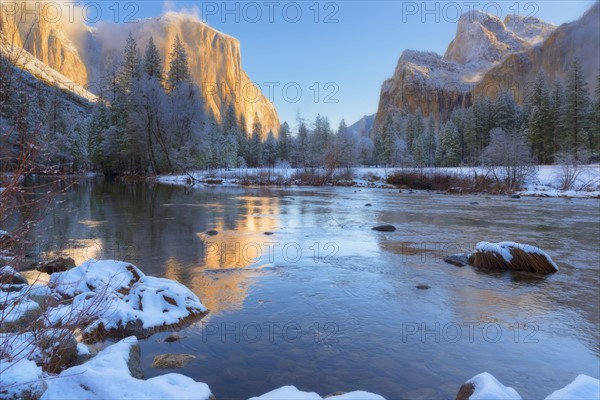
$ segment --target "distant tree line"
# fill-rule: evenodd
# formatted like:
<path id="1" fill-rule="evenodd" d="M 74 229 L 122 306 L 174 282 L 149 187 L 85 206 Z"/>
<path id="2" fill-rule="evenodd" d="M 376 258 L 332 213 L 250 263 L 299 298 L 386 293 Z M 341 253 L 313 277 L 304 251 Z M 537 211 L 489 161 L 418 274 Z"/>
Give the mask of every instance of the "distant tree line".
<path id="1" fill-rule="evenodd" d="M 0 90 L 0 126 L 13 126 L 0 151 L 0 160 L 10 160 L 10 154 L 17 151 L 20 137 L 35 129 L 39 133 L 37 157 L 41 165 L 54 166 L 61 171 L 93 170 L 111 174 L 137 174 L 148 175 L 216 168 L 289 166 L 300 168 L 349 168 L 362 165 L 396 167 L 452 167 L 462 165 L 511 164 L 515 155 L 531 163 L 551 164 L 569 159 L 584 162 L 600 159 L 600 73 L 594 94 L 590 94 L 579 63 L 574 60 L 565 82 L 551 82 L 541 72 L 523 105 L 518 105 L 510 92 L 501 92 L 496 99 L 481 96 L 475 99 L 472 107 L 454 109 L 448 119 L 437 123 L 430 117 L 424 117 L 420 110 L 408 115 L 389 117 L 367 137 L 348 129 L 344 121 L 334 130 L 326 117 L 318 115 L 313 123 L 300 118 L 293 133 L 289 123 L 283 123 L 278 132 L 265 132 L 258 115 L 251 116 L 251 124 L 247 124 L 247 115 L 237 115 L 232 103 L 225 109 L 219 122 L 215 116 L 206 112 L 200 90 L 191 80 L 186 49 L 177 35 L 172 43 L 166 75 L 160 53 L 151 37 L 143 53 L 130 33 L 119 63 L 110 63 L 110 68 L 104 72 L 104 84 L 100 99 L 84 117 L 74 112 L 72 104 L 65 102 L 59 90 L 50 88 L 35 92 L 20 90 L 17 84 L 10 91 Z M 0 89 L 6 85 L 6 79 L 0 79 Z"/>
<path id="2" fill-rule="evenodd" d="M 498 136 L 501 129 L 503 138 L 519 144 L 520 153 L 523 158 L 528 157 L 536 164 L 551 164 L 565 159 L 565 154 L 579 162 L 587 162 L 600 159 L 600 73 L 593 98 L 589 92 L 579 63 L 576 59 L 571 66 L 565 83 L 558 81 L 550 82 L 543 73 L 539 74 L 524 104 L 518 106 L 511 92 L 503 91 L 493 100 L 486 96 L 477 97 L 471 107 L 454 109 L 447 121 L 443 121 L 437 128 L 431 118 L 424 118 L 419 109 L 415 114 L 394 118 L 390 115 L 379 129 L 374 133 L 374 159 L 377 164 L 394 165 L 452 167 L 462 165 L 484 165 L 492 161 L 492 155 L 498 152 L 498 140 L 493 141 L 494 133 Z"/>

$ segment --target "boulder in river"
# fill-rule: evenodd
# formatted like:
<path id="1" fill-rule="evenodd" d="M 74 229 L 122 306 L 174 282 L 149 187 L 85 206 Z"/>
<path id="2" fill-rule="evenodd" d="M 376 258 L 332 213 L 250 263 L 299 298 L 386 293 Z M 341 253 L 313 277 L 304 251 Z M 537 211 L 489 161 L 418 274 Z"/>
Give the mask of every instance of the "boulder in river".
<path id="1" fill-rule="evenodd" d="M 183 368 L 193 360 L 197 357 L 189 354 L 163 354 L 155 357 L 152 366 L 153 368 L 164 369 L 178 369 Z"/>
<path id="2" fill-rule="evenodd" d="M 70 257 L 60 257 L 56 259 L 48 262 L 41 263 L 36 269 L 41 272 L 48 274 L 51 274 L 59 272 L 63 272 L 75 267 L 75 261 Z"/>
<path id="3" fill-rule="evenodd" d="M 210 231 L 205 231 L 206 235 L 210 236 L 214 236 L 218 235 L 218 231 L 216 230 L 208 230 Z"/>
<path id="4" fill-rule="evenodd" d="M 396 227 L 392 226 L 394 225 L 385 224 L 387 225 L 383 225 L 377 226 L 372 228 L 372 230 L 382 232 L 392 232 L 396 231 Z"/>
<path id="5" fill-rule="evenodd" d="M 487 270 L 507 270 L 529 272 L 539 274 L 549 274 L 557 272 L 559 269 L 550 256 L 538 248 L 534 246 L 512 242 L 503 242 L 497 243 L 481 242 L 477 244 L 475 251 L 469 257 L 469 264 L 475 267 Z"/>

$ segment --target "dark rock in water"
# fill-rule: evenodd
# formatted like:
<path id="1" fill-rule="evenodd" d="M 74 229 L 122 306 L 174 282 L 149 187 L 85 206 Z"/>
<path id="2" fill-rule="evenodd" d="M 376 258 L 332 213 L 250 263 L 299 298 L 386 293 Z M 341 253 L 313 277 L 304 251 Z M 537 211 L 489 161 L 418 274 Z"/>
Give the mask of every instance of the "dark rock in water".
<path id="1" fill-rule="evenodd" d="M 464 383 L 460 388 L 457 394 L 456 399 L 457 400 L 469 400 L 475 391 L 475 386 L 471 383 Z"/>
<path id="2" fill-rule="evenodd" d="M 185 336 L 182 336 L 176 333 L 172 333 L 164 339 L 165 342 L 170 343 L 174 342 L 179 341 L 185 338 Z"/>
<path id="3" fill-rule="evenodd" d="M 19 285 L 28 284 L 28 280 L 22 275 L 11 267 L 7 266 L 0 268 L 0 283 L 4 284 L 15 285 Z"/>
<path id="4" fill-rule="evenodd" d="M 153 368 L 164 369 L 178 369 L 183 368 L 193 360 L 197 357 L 187 354 L 163 354 L 155 357 L 152 366 Z"/>
<path id="5" fill-rule="evenodd" d="M 75 267 L 75 261 L 71 257 L 66 258 L 60 257 L 56 259 L 48 262 L 42 263 L 36 268 L 39 271 L 44 273 L 51 274 L 58 272 L 63 272 Z"/>
<path id="6" fill-rule="evenodd" d="M 492 198 L 488 196 L 484 198 L 487 200 L 490 200 Z"/>
<path id="7" fill-rule="evenodd" d="M 368 203 L 364 205 L 367 207 L 371 207 L 373 205 L 369 203 Z"/>
<path id="8" fill-rule="evenodd" d="M 416 286 L 417 289 L 422 290 L 426 290 L 431 288 L 431 287 L 425 284 L 420 284 Z"/>
<path id="9" fill-rule="evenodd" d="M 515 199 L 520 199 L 521 197 L 520 195 L 514 194 L 510 196 L 512 197 L 510 198 Z"/>
<path id="10" fill-rule="evenodd" d="M 469 264 L 468 254 L 464 253 L 462 254 L 457 254 L 448 256 L 444 258 L 445 262 L 459 267 L 463 267 Z"/>
<path id="11" fill-rule="evenodd" d="M 392 232 L 396 231 L 396 228 L 392 225 L 387 224 L 389 225 L 381 225 L 373 228 L 371 229 L 377 231 L 382 232 Z"/>
<path id="12" fill-rule="evenodd" d="M 327 399 L 336 396 L 341 396 L 346 394 L 348 392 L 339 391 L 337 391 L 328 395 L 324 396 L 324 399 Z"/>
<path id="13" fill-rule="evenodd" d="M 479 203 L 474 201 L 469 203 L 471 205 L 479 205 Z"/>
<path id="14" fill-rule="evenodd" d="M 274 234 L 274 232 L 265 232 L 264 235 L 270 236 Z"/>
<path id="15" fill-rule="evenodd" d="M 209 236 L 214 236 L 218 235 L 219 232 L 216 230 L 210 230 L 206 232 L 205 233 Z"/>

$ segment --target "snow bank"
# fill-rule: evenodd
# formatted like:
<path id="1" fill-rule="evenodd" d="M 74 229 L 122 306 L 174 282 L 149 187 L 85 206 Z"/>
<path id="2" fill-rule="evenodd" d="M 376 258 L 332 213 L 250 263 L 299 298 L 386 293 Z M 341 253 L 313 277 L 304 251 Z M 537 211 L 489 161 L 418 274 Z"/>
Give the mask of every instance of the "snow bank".
<path id="1" fill-rule="evenodd" d="M 294 386 L 285 386 L 280 388 L 279 388 L 258 397 L 253 397 L 249 400 L 283 400 L 281 399 L 290 400 L 323 400 L 323 398 L 316 393 L 312 392 L 304 392 L 299 390 Z M 328 397 L 327 399 L 344 400 L 385 400 L 383 397 L 375 394 L 362 391 L 356 391 L 340 395 Z"/>
<path id="2" fill-rule="evenodd" d="M 547 397 L 546 400 L 565 400 L 563 399 L 577 400 L 600 399 L 600 380 L 581 374 L 576 377 L 574 381 L 563 388 L 554 392 Z"/>
<path id="3" fill-rule="evenodd" d="M 84 334 L 90 335 L 99 330 L 105 330 L 110 333 L 133 334 L 144 337 L 153 329 L 168 327 L 182 323 L 188 318 L 205 313 L 207 309 L 194 293 L 180 283 L 166 279 L 147 276 L 132 264 L 116 261 L 101 261 L 91 260 L 75 268 L 61 273 L 56 273 L 51 276 L 49 286 L 66 299 L 72 299 L 71 303 L 48 309 L 47 318 L 50 324 L 56 326 L 79 325 L 84 322 Z"/>
<path id="4" fill-rule="evenodd" d="M 212 394 L 206 383 L 201 383 L 179 374 L 169 374 L 145 380 L 137 379 L 132 376 L 128 366 L 132 347 L 138 344 L 136 337 L 129 337 L 101 351 L 93 358 L 84 364 L 70 368 L 64 371 L 55 379 L 47 380 L 48 388 L 41 398 L 42 400 L 71 398 L 88 399 L 126 398 L 143 399 L 189 399 L 208 400 Z"/>
<path id="5" fill-rule="evenodd" d="M 21 291 L 10 292 L 0 291 L 0 304 L 3 306 L 0 310 L 0 320 L 4 323 L 11 324 L 23 318 L 27 314 L 39 310 L 40 306 L 35 302 L 28 298 L 28 287 L 24 287 Z"/>
<path id="6" fill-rule="evenodd" d="M 46 386 L 45 382 L 42 380 L 43 374 L 42 368 L 33 361 L 23 358 L 10 361 L 6 359 L 0 359 L 0 373 L 1 377 L 0 390 L 0 398 L 5 399 L 11 399 L 34 398 L 38 397 L 44 390 Z"/>
<path id="7" fill-rule="evenodd" d="M 581 167 L 581 171 L 574 183 L 572 190 L 560 190 L 560 183 L 563 173 L 564 166 L 538 166 L 536 173 L 526 179 L 524 190 L 518 193 L 525 195 L 538 195 L 554 197 L 562 196 L 575 197 L 600 197 L 600 165 L 590 165 Z M 280 179 L 290 184 L 295 184 L 291 179 L 297 174 L 303 172 L 302 168 L 275 167 L 277 168 L 244 168 L 210 171 L 198 171 L 191 174 L 198 184 L 213 179 L 222 180 L 222 185 L 239 185 L 243 179 L 254 176 L 268 176 L 274 184 Z M 386 179 L 400 170 L 396 168 L 357 167 L 352 169 L 354 180 L 347 182 L 347 186 L 368 187 L 393 187 L 385 184 Z M 451 174 L 464 177 L 485 176 L 490 172 L 484 167 L 454 167 L 450 168 L 401 169 L 407 172 L 415 172 Z M 190 184 L 190 177 L 185 175 L 158 176 L 157 181 L 161 183 L 186 186 Z"/>
<path id="8" fill-rule="evenodd" d="M 469 398 L 471 400 L 521 400 L 521 396 L 513 388 L 504 386 L 492 375 L 486 372 L 479 374 L 467 381 L 469 383 L 473 385 L 475 389 L 473 393 Z"/>

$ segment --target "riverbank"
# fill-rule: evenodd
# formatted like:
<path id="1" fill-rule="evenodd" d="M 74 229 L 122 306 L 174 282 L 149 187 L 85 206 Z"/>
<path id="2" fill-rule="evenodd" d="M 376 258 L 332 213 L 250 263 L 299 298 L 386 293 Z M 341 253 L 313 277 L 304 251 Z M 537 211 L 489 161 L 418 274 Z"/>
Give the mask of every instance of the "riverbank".
<path id="1" fill-rule="evenodd" d="M 359 168 L 335 170 L 284 168 L 247 168 L 198 171 L 187 174 L 164 175 L 153 178 L 159 183 L 192 187 L 199 187 L 209 185 L 238 186 L 339 186 L 418 190 L 424 189 L 454 193 L 511 194 L 525 196 L 552 197 L 579 197 L 596 198 L 600 197 L 600 165 L 579 166 L 576 172 L 566 166 L 538 166 L 527 178 L 520 189 L 504 189 L 494 184 L 488 169 L 482 167 L 430 168 L 421 169 L 371 168 Z"/>

